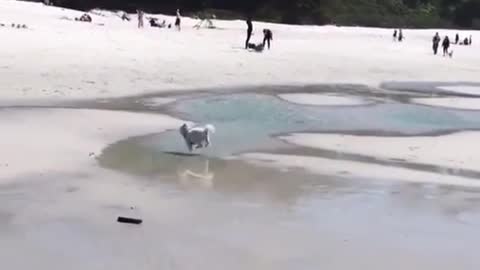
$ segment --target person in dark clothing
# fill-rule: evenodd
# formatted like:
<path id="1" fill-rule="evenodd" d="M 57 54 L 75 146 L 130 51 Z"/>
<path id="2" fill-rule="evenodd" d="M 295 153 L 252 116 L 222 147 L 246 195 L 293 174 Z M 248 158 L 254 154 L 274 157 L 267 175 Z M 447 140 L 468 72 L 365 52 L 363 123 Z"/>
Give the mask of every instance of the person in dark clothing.
<path id="1" fill-rule="evenodd" d="M 455 44 L 458 44 L 460 40 L 459 34 L 457 32 L 455 39 Z"/>
<path id="2" fill-rule="evenodd" d="M 246 24 L 247 22 L 247 38 L 245 44 L 245 49 L 248 49 L 249 41 L 250 43 L 251 36 L 253 32 L 253 25 L 251 17 L 249 16 L 247 19 Z"/>
<path id="3" fill-rule="evenodd" d="M 179 32 L 181 29 L 181 18 L 180 11 L 178 8 L 176 12 L 175 26 Z"/>
<path id="4" fill-rule="evenodd" d="M 92 22 L 92 17 L 89 15 L 85 13 L 86 14 L 84 14 L 79 18 L 75 18 L 76 21 L 87 22 Z"/>
<path id="5" fill-rule="evenodd" d="M 470 35 L 469 40 L 469 45 L 472 45 L 472 35 Z"/>
<path id="6" fill-rule="evenodd" d="M 137 10 L 138 24 L 138 28 L 143 28 L 144 26 L 144 14 L 142 10 Z"/>
<path id="7" fill-rule="evenodd" d="M 440 37 L 438 33 L 438 31 L 433 38 L 432 43 L 433 41 L 433 50 L 435 56 L 437 54 L 440 41 Z"/>
<path id="8" fill-rule="evenodd" d="M 165 21 L 161 24 L 158 23 L 158 19 L 156 18 L 150 18 L 149 21 L 151 27 L 156 27 L 161 28 L 165 27 Z"/>
<path id="9" fill-rule="evenodd" d="M 395 29 L 393 35 L 393 40 L 396 41 L 397 37 L 397 29 Z"/>
<path id="10" fill-rule="evenodd" d="M 448 54 L 448 50 L 450 46 L 450 41 L 448 36 L 445 36 L 445 37 L 442 43 L 443 51 L 443 56 L 446 56 Z"/>
<path id="11" fill-rule="evenodd" d="M 271 42 L 273 39 L 273 34 L 271 30 L 269 29 L 264 29 L 263 32 L 264 36 L 263 45 L 264 47 L 267 43 L 268 49 L 270 49 L 271 43 Z"/>
<path id="12" fill-rule="evenodd" d="M 399 29 L 398 41 L 401 42 L 402 42 L 404 38 L 403 34 L 402 29 Z"/>
<path id="13" fill-rule="evenodd" d="M 127 13 L 124 12 L 121 17 L 122 20 L 125 21 L 130 21 L 130 18 Z"/>

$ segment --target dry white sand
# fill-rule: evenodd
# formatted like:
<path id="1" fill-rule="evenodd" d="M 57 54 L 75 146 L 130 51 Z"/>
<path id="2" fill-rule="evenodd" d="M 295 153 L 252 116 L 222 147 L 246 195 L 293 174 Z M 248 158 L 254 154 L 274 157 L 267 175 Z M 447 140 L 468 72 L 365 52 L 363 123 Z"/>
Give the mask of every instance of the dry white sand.
<path id="1" fill-rule="evenodd" d="M 0 137 L 0 167 L 0 182 L 10 181 L 16 178 L 26 176 L 34 177 L 54 173 L 71 173 L 98 167 L 95 156 L 100 154 L 105 146 L 118 140 L 131 136 L 160 132 L 173 128 L 178 128 L 180 121 L 167 116 L 148 114 L 94 110 L 46 109 L 4 109 L 0 114 L 0 124 L 3 128 Z"/>
<path id="2" fill-rule="evenodd" d="M 443 86 L 439 88 L 448 91 L 455 92 L 463 94 L 480 95 L 480 87 L 476 86 Z M 473 80 L 476 81 L 478 80 Z"/>
<path id="3" fill-rule="evenodd" d="M 282 139 L 290 143 L 303 146 L 347 153 L 364 155 L 386 160 L 403 160 L 407 162 L 427 164 L 462 169 L 467 169 L 476 171 L 480 171 L 480 152 L 474 147 L 480 139 L 480 132 L 461 132 L 448 135 L 438 136 L 391 137 L 363 136 L 331 134 L 294 134 L 290 136 L 281 137 Z"/>
<path id="4" fill-rule="evenodd" d="M 375 180 L 402 181 L 417 183 L 471 187 L 480 188 L 480 182 L 478 180 L 444 174 L 428 172 L 410 169 L 394 167 L 351 161 L 335 160 L 318 157 L 310 157 L 290 155 L 281 155 L 257 153 L 251 153 L 240 156 L 248 160 L 252 160 L 258 162 L 264 166 L 272 166 L 278 169 L 291 168 L 302 168 L 315 173 L 328 176 L 338 176 L 352 179 Z"/>
<path id="5" fill-rule="evenodd" d="M 413 103 L 430 106 L 448 108 L 454 109 L 471 110 L 480 110 L 480 98 L 475 98 L 453 97 L 444 97 L 440 98 L 416 98 L 412 100 Z"/>
<path id="6" fill-rule="evenodd" d="M 369 103 L 369 102 L 358 97 L 348 96 L 342 96 L 330 94 L 320 94 L 298 93 L 292 93 L 290 94 L 283 94 L 277 95 L 282 99 L 293 103 L 305 105 L 326 106 L 347 106 L 364 105 Z"/>
<path id="7" fill-rule="evenodd" d="M 245 21 L 215 21 L 215 25 L 221 29 L 213 30 L 192 28 L 196 21 L 184 17 L 182 32 L 147 27 L 142 30 L 137 29 L 135 15 L 131 22 L 124 22 L 116 15 L 104 11 L 104 16 L 92 15 L 94 24 L 61 19 L 79 17 L 81 12 L 45 6 L 37 3 L 2 0 L 0 4 L 0 23 L 14 23 L 27 24 L 29 29 L 14 29 L 10 27 L 0 27 L 2 46 L 0 53 L 0 88 L 3 97 L 56 98 L 75 98 L 121 96 L 167 90 L 195 89 L 201 87 L 224 87 L 242 85 L 328 83 L 360 83 L 375 86 L 384 81 L 400 80 L 427 81 L 477 81 L 480 70 L 480 54 L 477 53 L 480 43 L 455 47 L 454 59 L 433 56 L 431 50 L 431 38 L 437 30 L 405 30 L 405 42 L 399 43 L 391 42 L 392 29 L 324 26 L 294 26 L 254 22 L 253 42 L 261 42 L 261 30 L 265 27 L 272 29 L 275 36 L 272 50 L 260 54 L 247 52 L 243 49 L 246 29 Z M 442 34 L 454 34 L 459 31 L 462 36 L 479 33 L 473 31 L 440 30 Z M 166 18 L 169 22 L 174 21 L 172 17 L 157 15 L 161 19 Z"/>
<path id="8" fill-rule="evenodd" d="M 150 106 L 159 106 L 164 105 L 175 102 L 177 100 L 174 98 L 165 98 L 158 97 L 154 98 L 147 98 L 140 101 L 141 102 L 145 105 Z"/>

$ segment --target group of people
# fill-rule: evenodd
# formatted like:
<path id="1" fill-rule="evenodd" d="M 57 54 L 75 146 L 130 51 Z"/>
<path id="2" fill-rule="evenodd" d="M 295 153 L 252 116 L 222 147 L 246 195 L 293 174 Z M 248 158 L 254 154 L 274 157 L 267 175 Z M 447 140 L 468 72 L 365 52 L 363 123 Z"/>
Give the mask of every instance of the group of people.
<path id="1" fill-rule="evenodd" d="M 266 45 L 267 46 L 269 50 L 271 46 L 271 42 L 273 39 L 273 32 L 269 29 L 263 29 L 263 42 L 259 44 L 254 44 L 250 43 L 250 40 L 253 33 L 253 27 L 252 18 L 248 17 L 246 21 L 247 27 L 247 36 L 245 44 L 245 49 L 254 49 L 257 51 L 263 51 Z"/>
<path id="2" fill-rule="evenodd" d="M 404 38 L 403 32 L 402 29 L 395 29 L 393 35 L 393 40 L 396 41 L 402 42 Z"/>
<path id="3" fill-rule="evenodd" d="M 75 18 L 76 21 L 87 22 L 92 22 L 92 18 L 89 14 L 85 13 L 83 15 L 78 18 Z"/>
<path id="4" fill-rule="evenodd" d="M 460 37 L 458 33 L 457 32 L 455 39 L 455 43 L 453 44 L 466 45 L 471 45 L 472 43 L 472 35 L 469 36 L 469 38 L 465 37 L 462 42 L 460 39 Z"/>
<path id="5" fill-rule="evenodd" d="M 434 35 L 434 36 L 432 40 L 433 45 L 432 46 L 434 54 L 435 56 L 438 52 L 438 50 L 441 39 L 438 32 Z M 450 46 L 450 40 L 448 36 L 445 36 L 442 42 L 443 54 L 443 56 L 445 56 L 449 53 L 448 50 Z"/>
<path id="6" fill-rule="evenodd" d="M 167 27 L 167 25 L 165 20 L 160 24 L 156 18 L 150 18 L 149 21 L 151 27 L 157 27 L 162 28 Z M 138 9 L 137 11 L 138 23 L 138 28 L 143 28 L 144 26 L 144 13 L 143 11 Z M 181 10 L 177 9 L 176 14 L 175 25 L 174 23 L 175 27 L 179 32 L 181 29 L 181 16 L 180 11 Z M 167 28 L 171 28 L 171 24 L 169 24 Z"/>
<path id="7" fill-rule="evenodd" d="M 449 50 L 451 43 L 450 39 L 447 34 L 447 36 L 445 36 L 441 44 L 442 44 L 443 52 L 443 56 L 449 55 L 451 57 L 453 52 L 449 52 Z M 434 55 L 436 55 L 437 54 L 441 39 L 438 32 L 434 35 L 434 36 L 432 40 L 432 46 Z M 460 41 L 460 38 L 458 33 L 457 32 L 455 39 L 455 43 L 453 44 L 466 45 L 471 45 L 472 43 L 472 37 L 470 34 L 470 38 L 466 38 L 462 41 Z"/>

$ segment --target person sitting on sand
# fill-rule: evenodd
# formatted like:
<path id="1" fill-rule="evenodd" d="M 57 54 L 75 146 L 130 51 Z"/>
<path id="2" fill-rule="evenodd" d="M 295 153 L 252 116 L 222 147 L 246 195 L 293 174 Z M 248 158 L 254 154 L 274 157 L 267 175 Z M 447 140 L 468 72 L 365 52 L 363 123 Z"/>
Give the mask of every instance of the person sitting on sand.
<path id="1" fill-rule="evenodd" d="M 446 56 L 448 54 L 448 50 L 450 46 L 450 41 L 448 36 L 445 36 L 445 37 L 442 43 L 443 51 L 443 56 Z"/>
<path id="2" fill-rule="evenodd" d="M 166 22 L 164 19 L 163 21 L 160 25 L 158 22 L 158 19 L 153 17 L 149 19 L 150 26 L 153 27 L 163 28 L 166 27 Z"/>
<path id="3" fill-rule="evenodd" d="M 433 38 L 432 43 L 433 41 L 433 50 L 435 56 L 437 54 L 440 41 L 441 40 L 438 31 Z"/>
<path id="4" fill-rule="evenodd" d="M 160 24 L 158 24 L 157 19 L 158 18 L 153 18 L 153 17 L 149 19 L 150 26 L 153 27 L 160 27 Z"/>
<path id="5" fill-rule="evenodd" d="M 263 31 L 264 37 L 263 41 L 263 45 L 264 47 L 266 43 L 268 45 L 268 49 L 270 49 L 271 43 L 271 42 L 273 39 L 273 34 L 271 30 L 269 29 L 264 29 Z"/>
<path id="6" fill-rule="evenodd" d="M 85 13 L 86 14 L 84 14 L 79 18 L 75 18 L 76 21 L 88 22 L 92 22 L 92 20 L 91 16 Z"/>
<path id="7" fill-rule="evenodd" d="M 251 43 L 248 44 L 248 49 L 251 49 L 255 51 L 256 52 L 263 52 L 264 48 L 264 44 L 262 43 L 257 44 Z"/>
<path id="8" fill-rule="evenodd" d="M 469 45 L 469 41 L 467 37 L 463 40 L 464 41 L 459 44 L 461 45 Z"/>
<path id="9" fill-rule="evenodd" d="M 122 20 L 125 21 L 130 21 L 130 18 L 126 12 L 123 12 L 122 16 L 121 17 Z"/>

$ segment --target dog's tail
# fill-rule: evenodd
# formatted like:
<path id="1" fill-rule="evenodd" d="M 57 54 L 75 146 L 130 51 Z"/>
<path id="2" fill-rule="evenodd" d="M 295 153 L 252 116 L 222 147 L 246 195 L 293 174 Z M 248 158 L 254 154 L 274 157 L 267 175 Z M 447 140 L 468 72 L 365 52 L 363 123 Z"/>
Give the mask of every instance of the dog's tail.
<path id="1" fill-rule="evenodd" d="M 209 131 L 208 132 L 213 134 L 213 132 L 214 134 L 216 130 L 215 127 L 211 124 L 207 124 L 206 126 L 205 124 L 205 129 Z"/>

